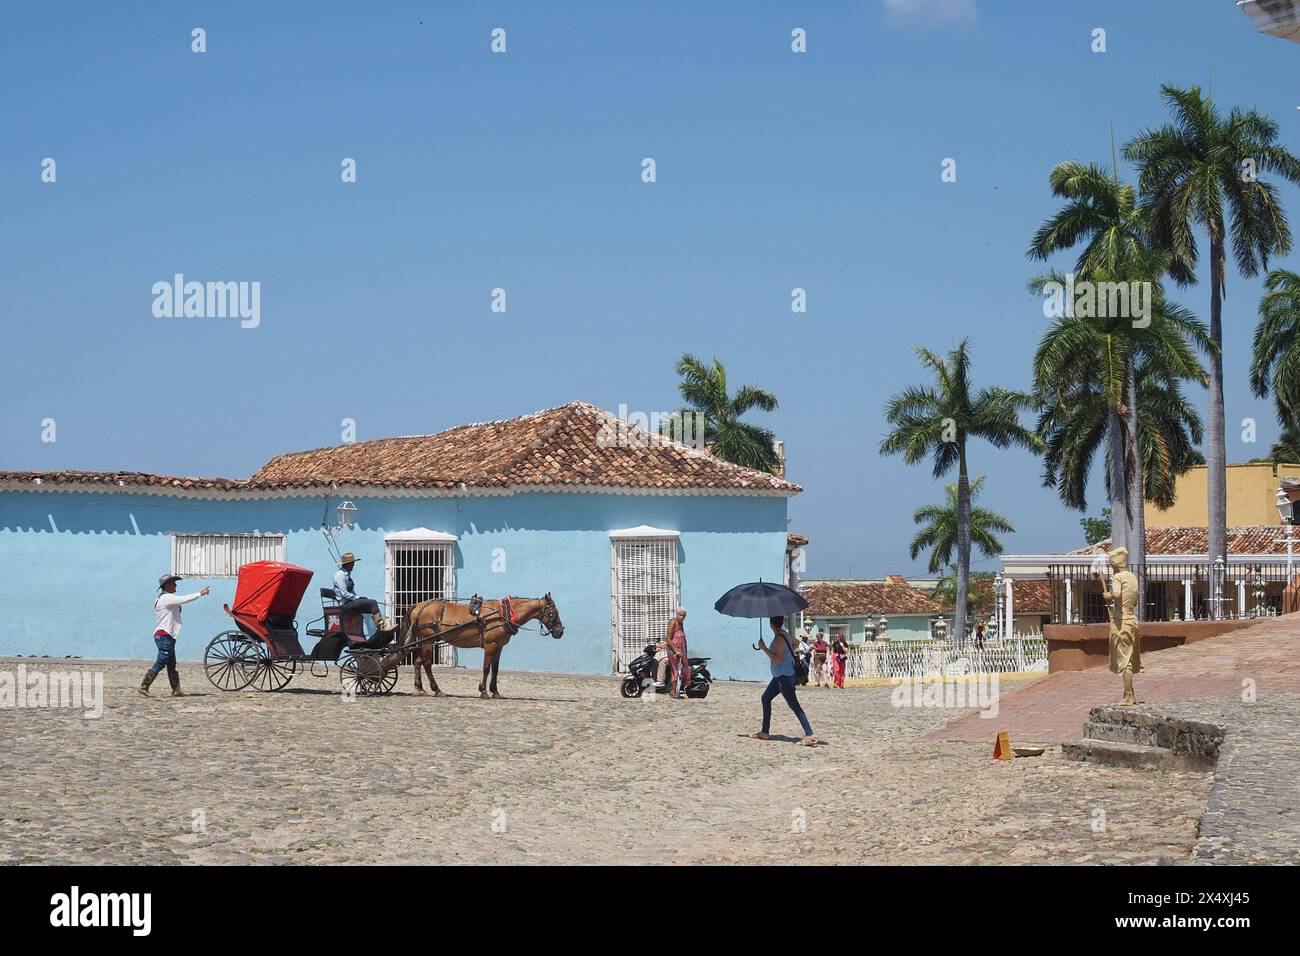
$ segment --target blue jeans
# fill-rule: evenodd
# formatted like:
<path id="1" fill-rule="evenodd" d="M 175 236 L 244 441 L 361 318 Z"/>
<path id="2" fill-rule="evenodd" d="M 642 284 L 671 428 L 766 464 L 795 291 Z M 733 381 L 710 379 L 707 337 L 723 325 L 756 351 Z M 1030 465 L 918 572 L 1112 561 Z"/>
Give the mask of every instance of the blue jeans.
<path id="1" fill-rule="evenodd" d="M 150 669 L 156 674 L 165 668 L 169 671 L 169 675 L 176 672 L 175 638 L 169 636 L 155 635 L 154 640 L 158 650 L 157 659 Z"/>
<path id="2" fill-rule="evenodd" d="M 772 678 L 761 698 L 763 713 L 762 733 L 769 733 L 771 714 L 771 703 L 778 693 L 782 695 L 790 708 L 800 722 L 805 735 L 812 736 L 813 732 L 808 720 L 796 697 L 795 680 L 794 675 L 785 675 Z"/>

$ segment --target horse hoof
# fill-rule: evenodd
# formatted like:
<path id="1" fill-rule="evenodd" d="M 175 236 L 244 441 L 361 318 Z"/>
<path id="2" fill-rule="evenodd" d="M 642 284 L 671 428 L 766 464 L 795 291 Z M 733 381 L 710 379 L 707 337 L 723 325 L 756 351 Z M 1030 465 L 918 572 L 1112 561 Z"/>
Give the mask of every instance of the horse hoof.
<path id="1" fill-rule="evenodd" d="M 435 692 L 433 696 L 440 698 L 446 696 L 446 694 L 440 690 Z"/>
<path id="2" fill-rule="evenodd" d="M 505 698 L 501 695 L 495 692 L 491 694 L 491 698 L 500 700 Z"/>
<path id="3" fill-rule="evenodd" d="M 423 696 L 427 696 L 427 692 L 421 687 L 417 687 L 414 692 L 417 695 Z"/>

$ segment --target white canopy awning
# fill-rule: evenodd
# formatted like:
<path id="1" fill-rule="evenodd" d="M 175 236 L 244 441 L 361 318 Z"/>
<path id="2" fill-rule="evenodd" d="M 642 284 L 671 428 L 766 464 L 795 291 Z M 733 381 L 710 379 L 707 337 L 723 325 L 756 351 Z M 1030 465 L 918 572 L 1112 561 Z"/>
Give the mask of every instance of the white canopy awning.
<path id="1" fill-rule="evenodd" d="M 681 535 L 678 531 L 658 528 L 646 525 L 609 531 L 611 539 L 636 538 L 677 538 Z"/>
<path id="2" fill-rule="evenodd" d="M 436 531 L 425 527 L 421 527 L 398 532 L 392 532 L 385 535 L 384 542 L 435 542 L 442 543 L 458 541 L 458 536 L 446 532 Z"/>

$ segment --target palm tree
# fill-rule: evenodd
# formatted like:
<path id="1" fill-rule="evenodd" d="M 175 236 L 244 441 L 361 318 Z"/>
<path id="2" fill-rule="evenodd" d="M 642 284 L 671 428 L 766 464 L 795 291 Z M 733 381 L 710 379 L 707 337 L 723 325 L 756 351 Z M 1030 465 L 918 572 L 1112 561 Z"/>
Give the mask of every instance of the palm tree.
<path id="1" fill-rule="evenodd" d="M 1300 275 L 1290 270 L 1275 270 L 1267 274 L 1264 293 L 1259 306 L 1260 319 L 1254 335 L 1251 374 L 1252 391 L 1259 397 L 1265 397 L 1272 389 L 1280 423 L 1294 421 L 1300 411 Z"/>
<path id="2" fill-rule="evenodd" d="M 1279 440 L 1271 448 L 1268 460 L 1277 463 L 1293 464 L 1300 463 L 1300 432 L 1294 424 L 1284 422 Z"/>
<path id="3" fill-rule="evenodd" d="M 1035 400 L 1028 394 L 1000 387 L 985 388 L 976 393 L 971 390 L 968 342 L 964 339 L 944 357 L 920 346 L 914 351 L 936 380 L 934 386 L 915 386 L 907 388 L 886 402 L 885 417 L 892 429 L 878 446 L 881 454 L 901 454 L 909 466 L 931 457 L 934 477 L 941 478 L 957 466 L 957 589 L 953 630 L 959 639 L 965 635 L 968 600 L 972 530 L 971 499 L 967 456 L 968 438 L 979 437 L 1000 448 L 1016 445 L 1038 451 L 1042 444 L 1036 435 L 1020 424 L 1019 411 L 1033 406 Z"/>
<path id="4" fill-rule="evenodd" d="M 776 472 L 780 464 L 775 448 L 773 432 L 766 428 L 741 421 L 741 417 L 755 408 L 770 412 L 777 408 L 777 398 L 768 391 L 752 386 L 743 386 L 733 395 L 728 395 L 726 369 L 716 356 L 710 366 L 688 353 L 682 355 L 677 365 L 677 372 L 681 377 L 679 392 L 692 408 L 684 410 L 683 414 L 695 413 L 704 416 L 704 441 L 712 454 L 739 465 L 771 473 Z"/>
<path id="5" fill-rule="evenodd" d="M 913 561 L 924 550 L 929 550 L 928 573 L 935 574 L 953 565 L 953 552 L 958 540 L 959 508 L 957 484 L 948 484 L 945 504 L 933 504 L 924 506 L 915 512 L 913 518 L 914 523 L 923 526 L 910 543 L 910 556 Z M 1015 529 L 1007 519 L 990 510 L 971 506 L 971 542 L 984 557 L 994 557 L 1002 553 L 1003 545 L 996 535 L 1014 533 Z M 973 504 L 984 481 L 984 476 L 977 476 L 970 482 L 970 497 Z"/>
<path id="6" fill-rule="evenodd" d="M 1193 228 L 1202 227 L 1209 239 L 1210 302 L 1210 336 L 1216 347 L 1210 358 L 1207 458 L 1209 561 L 1226 560 L 1226 466 L 1222 355 L 1222 302 L 1226 280 L 1226 249 L 1230 242 L 1238 271 L 1246 277 L 1268 268 L 1269 257 L 1290 252 L 1291 234 L 1274 185 L 1259 178 L 1260 173 L 1275 174 L 1293 183 L 1300 183 L 1300 161 L 1277 142 L 1278 124 L 1252 109 L 1234 108 L 1225 118 L 1196 85 L 1186 89 L 1164 84 L 1161 95 L 1173 115 L 1173 123 L 1141 133 L 1124 147 L 1125 158 L 1139 166 L 1139 183 L 1153 241 L 1172 253 L 1170 275 L 1182 285 L 1194 284 L 1198 250 Z M 1213 577 L 1210 606 L 1215 619 L 1221 616 L 1221 582 Z"/>
<path id="7" fill-rule="evenodd" d="M 1030 258 L 1046 260 L 1054 253 L 1084 243 L 1074 266 L 1080 278 L 1093 281 L 1131 271 L 1134 263 L 1149 263 L 1152 254 L 1134 187 L 1119 181 L 1116 169 L 1108 172 L 1096 165 L 1068 162 L 1055 165 L 1048 178 L 1052 194 L 1067 202 L 1037 230 L 1026 253 Z M 1145 562 L 1144 501 L 1137 489 L 1141 486 L 1143 469 L 1139 446 L 1130 439 L 1137 430 L 1136 382 L 1122 342 L 1107 342 L 1109 360 L 1101 365 L 1104 392 L 1111 398 L 1106 423 L 1107 450 L 1107 484 L 1111 505 L 1112 541 L 1129 547 L 1133 566 L 1141 568 Z M 1036 390 L 1040 396 L 1045 392 L 1040 383 Z M 1056 333 L 1068 337 L 1068 329 Z"/>
<path id="8" fill-rule="evenodd" d="M 1086 487 L 1091 466 L 1099 449 L 1105 449 L 1106 467 L 1110 471 L 1110 451 L 1106 439 L 1112 405 L 1106 396 L 1101 373 L 1079 369 L 1077 383 L 1069 383 L 1046 395 L 1038 423 L 1038 433 L 1045 440 L 1044 484 L 1057 489 L 1063 504 L 1081 511 L 1087 511 Z M 1195 407 L 1182 392 L 1182 379 L 1157 368 L 1150 358 L 1140 357 L 1136 365 L 1138 403 L 1141 410 L 1138 420 L 1138 443 L 1145 466 L 1143 474 L 1143 498 L 1163 508 L 1171 507 L 1176 493 L 1175 479 L 1195 464 L 1203 464 L 1203 457 L 1196 447 L 1203 439 L 1203 425 Z M 1114 528 L 1112 508 L 1103 508 L 1103 515 L 1113 540 Z M 1095 523 L 1099 519 L 1083 519 Z"/>

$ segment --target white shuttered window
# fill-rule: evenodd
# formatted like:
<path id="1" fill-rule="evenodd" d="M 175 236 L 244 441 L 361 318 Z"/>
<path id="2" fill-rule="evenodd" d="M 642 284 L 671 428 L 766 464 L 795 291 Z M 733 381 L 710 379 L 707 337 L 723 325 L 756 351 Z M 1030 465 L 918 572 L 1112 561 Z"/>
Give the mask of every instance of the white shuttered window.
<path id="1" fill-rule="evenodd" d="M 665 637 L 668 622 L 678 607 L 678 544 L 676 535 L 649 537 L 614 537 L 611 542 L 613 554 L 612 581 L 613 585 L 614 665 L 616 673 L 625 671 L 628 663 L 642 653 L 646 645 Z"/>
<path id="2" fill-rule="evenodd" d="M 171 573 L 185 577 L 208 578 L 226 578 L 235 577 L 240 566 L 255 561 L 285 561 L 285 537 L 283 533 L 215 534 L 171 533 Z"/>

